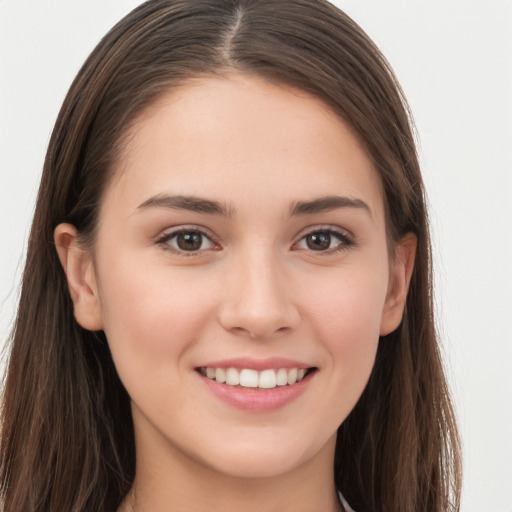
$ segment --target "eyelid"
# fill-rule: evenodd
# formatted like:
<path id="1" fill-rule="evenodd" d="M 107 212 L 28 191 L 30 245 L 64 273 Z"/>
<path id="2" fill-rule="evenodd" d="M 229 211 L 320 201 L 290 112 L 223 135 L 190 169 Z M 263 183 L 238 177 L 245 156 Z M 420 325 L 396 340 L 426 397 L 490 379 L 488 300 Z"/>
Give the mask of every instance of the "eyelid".
<path id="1" fill-rule="evenodd" d="M 340 251 L 347 250 L 356 245 L 356 240 L 353 234 L 349 231 L 338 226 L 328 225 L 317 225 L 315 226 L 310 226 L 300 232 L 297 237 L 297 241 L 292 245 L 292 249 L 297 247 L 297 250 L 303 250 L 316 255 L 323 256 L 332 254 Z M 303 249 L 296 246 L 307 236 L 316 233 L 321 233 L 323 232 L 332 235 L 340 239 L 340 243 L 335 247 L 325 250 L 320 250 L 316 251 L 311 249 Z"/>
<path id="2" fill-rule="evenodd" d="M 168 228 L 154 239 L 154 243 L 161 245 L 163 249 L 179 255 L 190 256 L 196 256 L 200 255 L 206 251 L 217 250 L 221 249 L 220 245 L 216 236 L 208 229 L 202 226 L 194 225 L 180 225 L 170 228 Z M 301 250 L 320 256 L 327 255 L 343 250 L 347 250 L 357 244 L 353 234 L 347 230 L 338 226 L 328 225 L 314 225 L 304 229 L 297 235 L 296 240 L 292 245 L 292 249 Z M 187 232 L 197 232 L 208 239 L 215 247 L 193 251 L 184 251 L 170 245 L 167 242 L 181 233 Z M 316 251 L 311 249 L 299 248 L 297 246 L 306 236 L 320 232 L 327 233 L 339 239 L 341 242 L 334 247 L 329 249 Z"/>
<path id="3" fill-rule="evenodd" d="M 208 229 L 202 226 L 194 225 L 180 225 L 172 228 L 168 228 L 162 233 L 155 237 L 154 242 L 165 250 L 167 250 L 175 254 L 187 256 L 197 256 L 207 251 L 220 249 L 220 246 L 215 235 Z M 213 248 L 201 249 L 194 251 L 184 251 L 172 246 L 167 243 L 168 242 L 181 233 L 187 233 L 189 232 L 195 232 L 199 233 L 210 241 L 214 246 Z"/>

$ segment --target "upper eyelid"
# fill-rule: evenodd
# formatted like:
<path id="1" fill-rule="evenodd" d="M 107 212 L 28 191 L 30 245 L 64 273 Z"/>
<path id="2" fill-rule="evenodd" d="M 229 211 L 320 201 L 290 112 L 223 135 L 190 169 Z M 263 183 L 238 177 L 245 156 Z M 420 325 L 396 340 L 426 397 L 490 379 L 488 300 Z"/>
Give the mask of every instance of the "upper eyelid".
<path id="1" fill-rule="evenodd" d="M 304 228 L 298 232 L 295 238 L 297 241 L 302 239 L 305 236 L 312 233 L 325 231 L 344 236 L 351 239 L 355 238 L 352 232 L 348 229 L 337 226 L 325 224 L 321 224 L 319 225 L 315 225 Z"/>
<path id="2" fill-rule="evenodd" d="M 155 242 L 158 242 L 164 239 L 169 238 L 182 232 L 198 232 L 210 239 L 212 242 L 216 243 L 217 237 L 207 228 L 203 226 L 193 225 L 178 225 L 173 227 L 169 227 L 163 230 L 154 238 Z"/>
<path id="3" fill-rule="evenodd" d="M 313 251 L 319 256 L 324 255 L 324 256 L 336 253 L 340 250 L 347 249 L 356 245 L 357 245 L 357 241 L 354 236 L 350 231 L 339 227 L 336 227 L 332 226 L 317 227 L 312 227 L 304 231 L 296 237 L 296 241 L 292 245 L 291 250 L 301 250 L 298 246 L 309 234 L 325 232 L 338 238 L 340 242 L 336 247 L 321 251 Z M 308 249 L 301 249 L 307 251 Z"/>
<path id="4" fill-rule="evenodd" d="M 207 237 L 209 239 L 216 245 L 220 245 L 218 237 L 209 229 L 203 226 L 192 224 L 188 225 L 178 225 L 167 228 L 153 239 L 157 243 L 170 239 L 181 232 L 196 231 Z M 294 238 L 293 246 L 297 245 L 305 236 L 312 233 L 324 231 L 347 238 L 352 241 L 356 240 L 354 236 L 348 229 L 337 226 L 326 224 L 319 224 L 306 227 L 299 231 Z"/>
<path id="5" fill-rule="evenodd" d="M 164 250 L 172 253 L 178 256 L 187 257 L 199 257 L 213 250 L 218 250 L 222 248 L 214 236 L 209 234 L 209 230 L 202 227 L 200 228 L 196 226 L 179 226 L 172 228 L 168 228 L 154 239 L 154 244 L 161 247 Z M 183 250 L 178 247 L 173 247 L 170 242 L 178 235 L 184 232 L 197 232 L 209 240 L 213 247 L 189 251 Z"/>

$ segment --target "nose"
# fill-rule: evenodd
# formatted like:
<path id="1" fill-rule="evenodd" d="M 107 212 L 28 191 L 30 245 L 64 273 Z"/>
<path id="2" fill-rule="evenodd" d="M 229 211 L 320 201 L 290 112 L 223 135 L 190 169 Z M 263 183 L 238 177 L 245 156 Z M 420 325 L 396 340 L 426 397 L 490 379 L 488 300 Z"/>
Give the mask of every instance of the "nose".
<path id="1" fill-rule="evenodd" d="M 300 319 L 299 311 L 296 305 L 291 283 L 284 270 L 283 265 L 278 262 L 276 257 L 271 255 L 264 255 L 260 253 L 243 256 L 228 270 L 223 293 L 224 298 L 219 310 L 219 320 L 223 328 L 233 333 L 245 335 L 255 339 L 264 339 L 293 330 L 298 326 Z"/>

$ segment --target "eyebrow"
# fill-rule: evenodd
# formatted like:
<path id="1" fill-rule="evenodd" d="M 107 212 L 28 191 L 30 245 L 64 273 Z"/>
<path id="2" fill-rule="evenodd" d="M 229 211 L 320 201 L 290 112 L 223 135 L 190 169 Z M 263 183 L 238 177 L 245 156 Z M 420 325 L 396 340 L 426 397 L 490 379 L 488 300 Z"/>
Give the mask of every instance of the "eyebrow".
<path id="1" fill-rule="evenodd" d="M 145 210 L 149 208 L 163 208 L 177 210 L 185 210 L 200 213 L 219 215 L 228 217 L 233 214 L 233 210 L 228 208 L 219 202 L 194 196 L 172 195 L 159 194 L 148 199 L 138 206 L 137 210 Z"/>
<path id="2" fill-rule="evenodd" d="M 137 210 L 145 210 L 151 208 L 161 208 L 177 210 L 185 210 L 200 213 L 230 217 L 234 214 L 235 208 L 229 208 L 221 203 L 216 201 L 195 196 L 173 195 L 159 194 L 148 199 L 138 206 Z M 371 211 L 369 206 L 363 201 L 359 199 L 343 196 L 326 196 L 309 201 L 297 201 L 293 203 L 290 209 L 290 216 L 309 215 L 328 212 L 336 209 L 345 208 L 350 208 L 363 209 L 371 216 Z"/>
<path id="3" fill-rule="evenodd" d="M 371 208 L 364 202 L 360 199 L 342 196 L 327 196 L 309 201 L 302 201 L 294 202 L 290 211 L 290 215 L 309 215 L 327 212 L 341 208 L 353 208 L 365 210 L 372 218 Z"/>

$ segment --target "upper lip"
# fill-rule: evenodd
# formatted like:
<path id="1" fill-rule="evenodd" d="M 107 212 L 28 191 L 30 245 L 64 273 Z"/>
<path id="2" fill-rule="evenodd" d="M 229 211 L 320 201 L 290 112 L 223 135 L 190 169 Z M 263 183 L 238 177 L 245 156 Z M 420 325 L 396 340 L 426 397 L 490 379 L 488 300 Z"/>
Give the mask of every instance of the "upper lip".
<path id="1" fill-rule="evenodd" d="M 218 368 L 226 368 L 251 369 L 259 371 L 270 369 L 291 368 L 306 369 L 314 367 L 313 365 L 286 358 L 278 358 L 274 357 L 270 358 L 260 359 L 242 357 L 240 358 L 233 358 L 214 361 L 210 361 L 199 366 L 199 368 L 203 367 Z"/>

